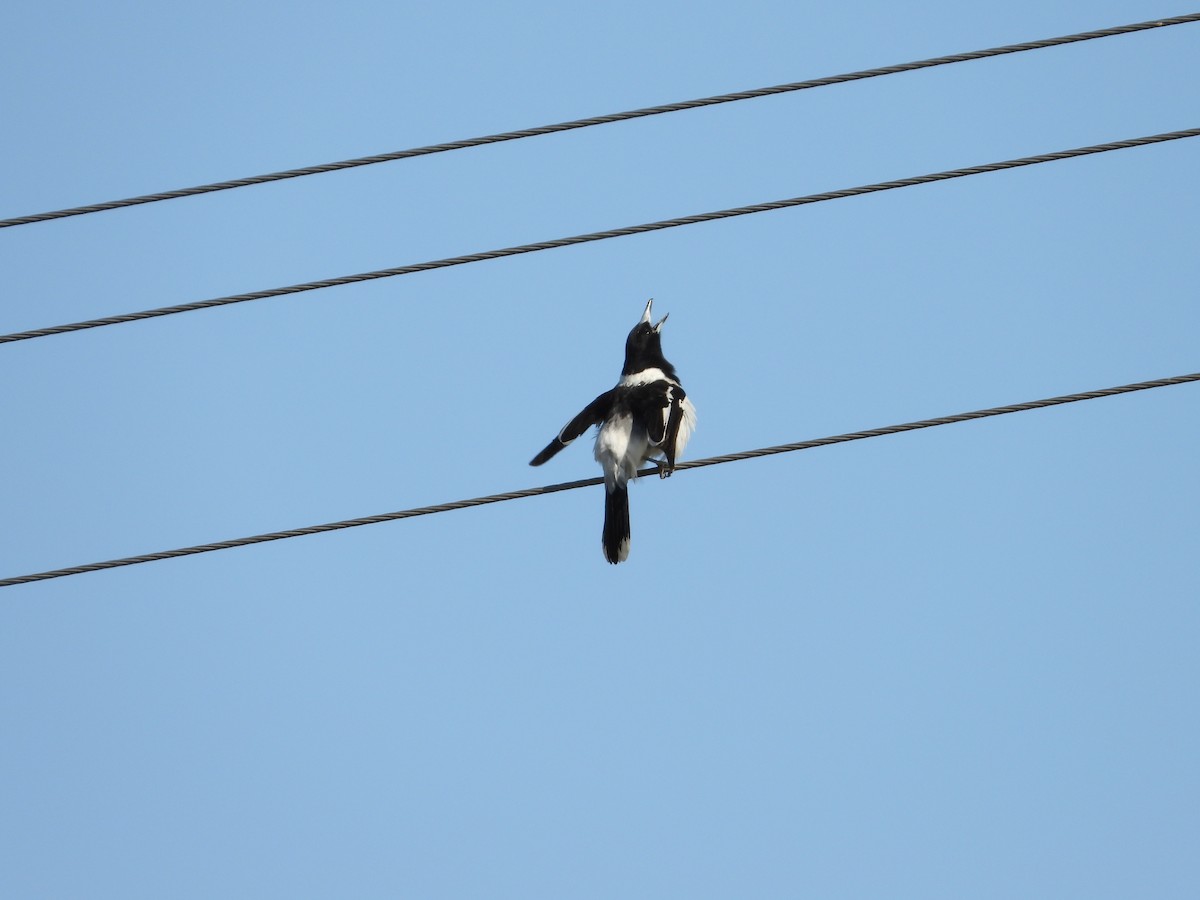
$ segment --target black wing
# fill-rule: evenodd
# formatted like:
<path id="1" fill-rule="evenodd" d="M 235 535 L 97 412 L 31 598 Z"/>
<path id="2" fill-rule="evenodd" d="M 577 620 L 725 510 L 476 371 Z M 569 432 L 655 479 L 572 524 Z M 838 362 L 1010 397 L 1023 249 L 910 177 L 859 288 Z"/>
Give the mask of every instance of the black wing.
<path id="1" fill-rule="evenodd" d="M 591 427 L 601 423 L 612 405 L 615 389 L 601 394 L 571 420 L 549 444 L 531 460 L 530 466 L 541 466 Z"/>
<path id="2" fill-rule="evenodd" d="M 665 471 L 668 475 L 674 469 L 678 434 L 682 418 L 683 402 L 687 394 L 680 385 L 664 380 L 660 380 L 639 387 L 632 392 L 629 403 L 637 421 L 645 427 L 651 443 L 663 452 L 665 459 Z"/>

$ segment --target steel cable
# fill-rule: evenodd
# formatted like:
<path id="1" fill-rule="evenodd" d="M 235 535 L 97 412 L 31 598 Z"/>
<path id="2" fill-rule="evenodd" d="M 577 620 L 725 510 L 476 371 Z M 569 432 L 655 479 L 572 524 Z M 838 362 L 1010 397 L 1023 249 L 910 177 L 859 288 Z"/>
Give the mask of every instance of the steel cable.
<path id="1" fill-rule="evenodd" d="M 37 338 L 257 300 L 420 272 L 682 226 L 850 197 L 1117 150 L 1200 136 L 1200 127 L 1184 130 L 1065 150 L 832 191 L 693 215 L 425 262 L 259 291 L 215 298 L 31 330 L 0 335 L 0 344 Z"/>
<path id="2" fill-rule="evenodd" d="M 220 550 L 457 510 L 603 484 L 603 478 L 590 478 L 370 516 L 275 532 L 42 572 L 0 580 L 0 587 L 5 587 Z M 722 455 L 678 464 L 676 470 L 681 471 L 899 433 L 1162 387 L 1200 381 L 1200 372 L 985 409 L 793 443 Z M 639 475 L 653 474 L 658 470 L 652 468 L 641 471 Z"/>
<path id="3" fill-rule="evenodd" d="M 938 57 L 797 82 L 661 105 L 409 149 L 139 196 L 0 220 L 0 228 L 16 226 L 220 191 L 380 163 L 549 134 L 668 113 L 826 86 L 945 65 L 1040 49 L 1200 21 L 1200 12 L 1179 16 L 1142 22 L 1051 38 Z"/>

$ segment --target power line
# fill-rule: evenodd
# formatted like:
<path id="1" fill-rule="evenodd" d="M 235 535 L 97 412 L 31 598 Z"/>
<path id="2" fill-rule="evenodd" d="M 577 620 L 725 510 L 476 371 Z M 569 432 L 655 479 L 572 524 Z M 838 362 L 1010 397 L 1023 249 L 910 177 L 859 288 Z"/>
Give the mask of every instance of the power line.
<path id="1" fill-rule="evenodd" d="M 921 69 L 1045 48 L 1200 21 L 1200 12 L 1185 15 L 933 58 L 745 91 L 730 93 L 542 126 L 351 159 L 94 204 L 0 220 L 0 228 L 9 227 L 220 191 L 414 157 L 520 139 L 650 116 L 832 85 Z"/>
<path id="2" fill-rule="evenodd" d="M 602 484 L 603 478 L 590 478 L 388 513 L 269 533 L 54 570 L 0 580 L 0 587 L 4 587 L 202 553 L 404 519 L 554 493 Z M 1177 376 L 1002 406 L 793 443 L 722 455 L 678 464 L 677 471 L 704 467 L 899 433 L 1162 387 L 1200 381 L 1200 373 Z M 656 468 L 641 470 L 638 475 L 653 474 Z"/>
<path id="3" fill-rule="evenodd" d="M 0 344 L 112 325 L 269 298 L 517 255 L 636 234 L 849 197 L 1111 151 L 1200 136 L 1200 128 L 1184 130 L 1054 152 L 798 197 L 710 212 L 454 257 L 241 294 L 222 297 L 20 332 L 0 335 Z"/>

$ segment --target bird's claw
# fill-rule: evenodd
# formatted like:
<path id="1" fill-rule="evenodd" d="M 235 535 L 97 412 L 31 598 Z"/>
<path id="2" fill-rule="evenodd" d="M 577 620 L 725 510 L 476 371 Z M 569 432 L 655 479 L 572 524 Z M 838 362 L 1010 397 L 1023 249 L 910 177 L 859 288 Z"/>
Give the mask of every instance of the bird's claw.
<path id="1" fill-rule="evenodd" d="M 663 461 L 656 461 L 658 472 L 660 479 L 664 479 L 670 477 L 674 470 L 674 466 L 670 465 Z"/>

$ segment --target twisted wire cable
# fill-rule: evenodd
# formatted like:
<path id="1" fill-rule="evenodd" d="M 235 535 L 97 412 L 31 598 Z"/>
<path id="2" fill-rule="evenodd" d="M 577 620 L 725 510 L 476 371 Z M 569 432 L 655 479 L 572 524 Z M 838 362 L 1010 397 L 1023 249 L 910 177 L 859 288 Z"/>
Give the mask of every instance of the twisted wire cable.
<path id="1" fill-rule="evenodd" d="M 96 571 L 169 559 L 261 543 L 446 512 L 604 484 L 598 477 L 489 495 L 475 498 L 228 540 L 53 570 L 0 580 L 0 588 Z M 1198 381 L 1199 373 L 1164 378 L 985 409 L 792 443 L 722 455 L 678 464 L 675 471 L 686 470 L 843 443 L 996 416 Z M 654 474 L 657 468 L 640 470 L 639 475 Z"/>
<path id="2" fill-rule="evenodd" d="M 489 144 L 521 139 L 662 114 L 826 86 L 945 65 L 1040 49 L 1200 21 L 1200 12 L 1179 16 L 921 60 L 797 82 L 661 105 L 512 131 L 254 176 L 0 220 L 0 228 L 16 226 L 220 191 Z"/>
<path id="3" fill-rule="evenodd" d="M 704 213 L 448 258 L 253 292 L 221 297 L 19 332 L 0 335 L 0 344 L 37 338 L 275 297 L 466 264 L 746 215 L 833 200 L 1117 150 L 1200 136 L 1200 127 L 1184 130 L 1047 153 L 821 193 Z"/>

